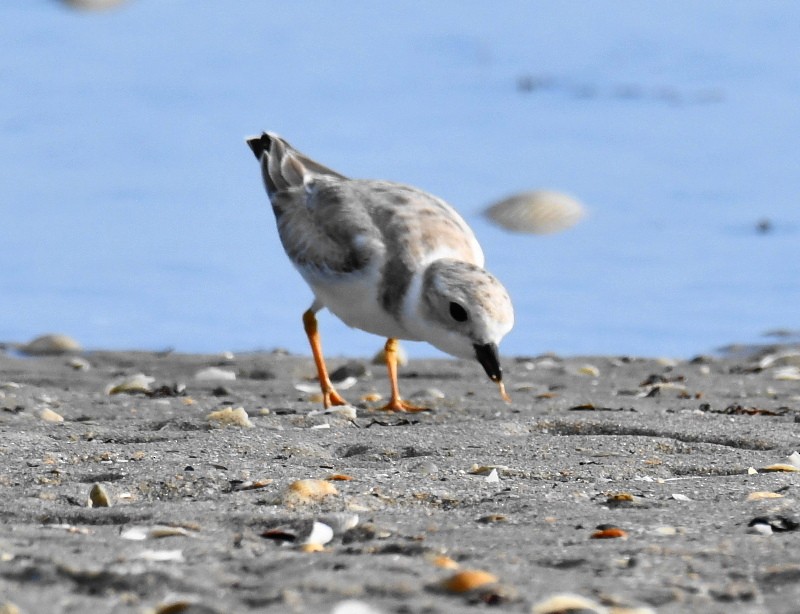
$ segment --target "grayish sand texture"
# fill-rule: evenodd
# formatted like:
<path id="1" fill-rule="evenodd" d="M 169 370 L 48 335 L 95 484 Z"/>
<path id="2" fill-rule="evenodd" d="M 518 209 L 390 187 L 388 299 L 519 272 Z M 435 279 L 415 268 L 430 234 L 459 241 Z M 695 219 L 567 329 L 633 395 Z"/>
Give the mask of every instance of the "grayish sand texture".
<path id="1" fill-rule="evenodd" d="M 551 356 L 506 359 L 506 381 L 514 403 L 505 405 L 476 362 L 413 361 L 401 370 L 401 390 L 408 396 L 438 388 L 445 398 L 427 400 L 435 410 L 416 415 L 388 414 L 367 407 L 361 396 L 389 389 L 383 368 L 361 360 L 352 365 L 358 383 L 341 393 L 358 407 L 356 420 L 310 413 L 320 407 L 293 386 L 314 374 L 310 358 L 271 353 L 230 356 L 94 352 L 79 355 L 91 368 L 79 369 L 74 356 L 24 357 L 0 350 L 0 515 L 0 602 L 15 604 L 21 613 L 66 612 L 332 612 L 340 602 L 351 599 L 382 613 L 527 612 L 554 593 L 575 593 L 598 603 L 597 612 L 633 606 L 656 612 L 800 612 L 800 517 L 797 513 L 798 473 L 761 471 L 799 449 L 800 381 L 785 378 L 799 358 L 776 354 L 788 348 L 766 348 L 747 357 L 680 362 L 602 357 L 563 359 Z M 287 486 L 297 479 L 327 479 L 337 473 L 353 479 L 330 481 L 339 493 L 315 502 L 287 500 Z M 499 581 L 462 595 L 442 589 L 441 582 L 456 572 L 445 565 L 490 571 Z M 334 525 L 335 536 L 320 552 L 298 546 L 303 530 L 315 519 Z M 113 380 L 138 373 L 153 376 L 152 393 L 105 393 Z M 207 414 L 223 408 L 244 408 L 254 427 L 214 427 Z M 236 381 L 197 381 L 195 373 L 210 365 L 236 373 Z M 94 484 L 104 487 L 111 507 L 86 506 Z M 592 539 L 601 524 L 622 528 L 628 538 Z M 136 540 L 126 538 L 155 527 L 168 535 Z M 64 417 L 64 422 L 49 422 L 40 417 L 46 408 Z M 753 492 L 777 493 L 780 497 L 747 500 Z M 349 361 L 330 360 L 333 370 Z"/>

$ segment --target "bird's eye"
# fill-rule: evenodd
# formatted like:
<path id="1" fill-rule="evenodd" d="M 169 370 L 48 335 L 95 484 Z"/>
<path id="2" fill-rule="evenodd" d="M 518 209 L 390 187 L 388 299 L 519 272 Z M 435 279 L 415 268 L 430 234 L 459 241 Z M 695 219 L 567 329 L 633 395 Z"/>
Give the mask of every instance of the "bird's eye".
<path id="1" fill-rule="evenodd" d="M 453 319 L 458 322 L 464 322 L 468 320 L 468 314 L 466 310 L 459 304 L 455 302 L 450 302 L 449 307 L 450 314 Z"/>

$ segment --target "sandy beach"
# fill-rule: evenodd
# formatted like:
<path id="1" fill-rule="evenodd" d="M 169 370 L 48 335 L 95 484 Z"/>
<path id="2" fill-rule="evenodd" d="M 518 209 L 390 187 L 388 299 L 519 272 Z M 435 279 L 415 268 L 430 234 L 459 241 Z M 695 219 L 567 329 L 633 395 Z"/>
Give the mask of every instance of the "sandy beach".
<path id="1" fill-rule="evenodd" d="M 579 612 L 705 612 L 786 613 L 800 611 L 800 516 L 797 512 L 798 475 L 788 456 L 799 449 L 800 389 L 797 348 L 766 347 L 743 358 L 698 357 L 690 361 L 610 357 L 561 358 L 549 355 L 505 359 L 506 379 L 513 403 L 504 404 L 478 364 L 445 360 L 412 361 L 401 371 L 401 391 L 433 411 L 417 414 L 388 414 L 374 409 L 389 391 L 384 369 L 365 360 L 330 359 L 331 367 L 349 379 L 341 391 L 356 409 L 325 414 L 313 397 L 311 357 L 272 353 L 221 355 L 98 351 L 36 358 L 0 351 L 1 494 L 0 591 L 7 612 L 203 612 L 435 613 L 480 611 L 545 612 L 547 599 L 565 592 L 589 600 Z"/>

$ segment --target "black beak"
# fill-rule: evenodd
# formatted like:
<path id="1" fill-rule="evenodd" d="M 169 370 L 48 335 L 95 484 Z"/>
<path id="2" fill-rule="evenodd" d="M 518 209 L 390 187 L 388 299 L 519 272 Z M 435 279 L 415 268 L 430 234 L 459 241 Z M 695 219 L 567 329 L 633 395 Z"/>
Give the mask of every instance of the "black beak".
<path id="1" fill-rule="evenodd" d="M 474 347 L 477 360 L 482 365 L 490 379 L 494 382 L 502 382 L 502 371 L 499 360 L 497 344 L 491 343 L 483 345 L 474 344 Z"/>

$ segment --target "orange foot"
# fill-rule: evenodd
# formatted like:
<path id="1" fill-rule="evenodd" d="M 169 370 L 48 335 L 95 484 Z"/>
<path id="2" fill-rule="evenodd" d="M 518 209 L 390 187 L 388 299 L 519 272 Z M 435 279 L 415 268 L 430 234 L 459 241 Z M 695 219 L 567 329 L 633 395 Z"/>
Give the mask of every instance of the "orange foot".
<path id="1" fill-rule="evenodd" d="M 323 396 L 323 403 L 325 410 L 332 406 L 338 406 L 349 405 L 345 399 L 335 390 L 335 389 L 331 388 L 327 390 L 323 390 L 322 394 Z"/>
<path id="2" fill-rule="evenodd" d="M 431 410 L 426 407 L 420 407 L 399 398 L 393 398 L 389 403 L 379 409 L 383 411 L 405 412 L 412 413 L 427 411 Z"/>

